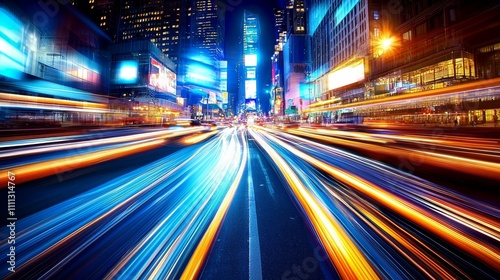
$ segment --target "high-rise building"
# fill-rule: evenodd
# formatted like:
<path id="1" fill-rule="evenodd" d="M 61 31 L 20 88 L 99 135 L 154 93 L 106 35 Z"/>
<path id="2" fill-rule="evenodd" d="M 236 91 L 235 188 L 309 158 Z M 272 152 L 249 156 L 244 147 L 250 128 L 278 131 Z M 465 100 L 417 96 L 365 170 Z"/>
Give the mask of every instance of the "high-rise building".
<path id="1" fill-rule="evenodd" d="M 220 78 L 224 74 L 226 70 L 221 69 L 221 61 L 225 61 L 225 50 L 224 46 L 225 28 L 225 6 L 219 1 L 211 1 L 190 0 L 190 23 L 189 34 L 185 41 L 187 43 L 180 53 L 178 71 L 180 84 L 182 88 L 182 96 L 187 99 L 187 104 L 193 108 L 198 107 L 203 109 L 205 116 L 217 116 L 219 111 L 223 109 L 223 98 L 223 91 L 221 91 L 224 81 Z"/>
<path id="2" fill-rule="evenodd" d="M 317 101 L 310 112 L 329 122 L 353 122 L 368 117 L 373 120 L 394 121 L 412 123 L 451 123 L 452 118 L 461 123 L 468 123 L 476 118 L 483 122 L 491 122 L 500 109 L 493 100 L 498 97 L 473 82 L 479 79 L 488 79 L 500 76 L 498 49 L 500 42 L 497 18 L 500 6 L 492 0 L 475 3 L 463 0 L 433 1 L 409 1 L 354 0 L 350 1 L 332 0 L 312 0 L 308 18 L 312 37 L 312 66 L 311 79 L 314 83 L 313 94 Z M 413 99 L 423 94 L 430 97 L 423 99 Z M 397 97 L 405 102 L 391 102 Z M 361 102 L 371 106 L 358 106 Z"/>
<path id="3" fill-rule="evenodd" d="M 280 39 L 286 31 L 285 10 L 276 8 L 273 10 L 274 14 L 274 23 L 276 44 L 280 43 Z"/>
<path id="4" fill-rule="evenodd" d="M 216 1 L 208 0 L 194 0 L 193 11 L 193 15 L 191 19 L 192 32 L 191 33 L 191 47 L 197 52 L 208 56 L 215 61 L 221 61 L 224 57 L 224 47 L 225 25 L 225 12 L 224 5 L 219 5 Z"/>
<path id="5" fill-rule="evenodd" d="M 115 42 L 119 37 L 118 29 L 119 25 L 120 15 L 120 4 L 121 0 L 71 0 L 70 3 L 81 11 L 86 15 L 96 24 Z"/>
<path id="6" fill-rule="evenodd" d="M 306 32 L 306 18 L 305 1 L 303 0 L 294 0 L 293 3 L 293 8 L 291 11 L 291 30 L 289 30 L 290 33 L 299 34 L 305 34 Z"/>
<path id="7" fill-rule="evenodd" d="M 175 64 L 178 81 L 178 94 L 188 99 L 187 104 L 199 102 L 207 93 L 214 97 L 209 99 L 215 104 L 222 99 L 220 90 L 220 73 L 219 62 L 225 59 L 224 50 L 225 24 L 225 5 L 219 1 L 205 0 L 72 0 L 72 4 L 76 6 L 94 20 L 117 43 L 129 41 L 146 39 L 152 42 Z M 199 96 L 191 94 L 193 92 L 202 94 Z"/>
<path id="8" fill-rule="evenodd" d="M 177 64 L 179 55 L 181 40 L 183 39 L 181 35 L 181 26 L 188 24 L 182 20 L 190 20 L 183 17 L 184 10 L 189 10 L 184 4 L 182 0 L 166 1 L 160 0 L 152 1 L 122 0 L 122 4 L 120 9 L 121 17 L 119 25 L 119 41 L 123 41 L 138 38 L 146 38 L 153 42 L 160 50 L 170 58 L 173 62 Z"/>
<path id="9" fill-rule="evenodd" d="M 185 0 L 74 0 L 70 2 L 102 28 L 101 29 L 116 43 L 136 39 L 148 39 L 156 45 L 169 59 L 178 64 L 179 54 L 183 52 L 183 47 L 190 44 L 183 41 L 189 39 L 191 20 L 190 20 L 192 13 L 190 3 Z"/>
<path id="10" fill-rule="evenodd" d="M 258 15 L 247 10 L 244 10 L 243 15 L 243 58 L 242 56 L 244 73 L 242 96 L 240 96 L 239 100 L 244 101 L 243 108 L 246 112 L 259 110 L 257 86 L 258 74 L 257 72 L 259 59 L 259 45 L 260 25 Z"/>
<path id="11" fill-rule="evenodd" d="M 271 91 L 271 102 L 273 105 L 273 113 L 281 115 L 285 114 L 288 117 L 298 120 L 303 116 L 302 112 L 303 106 L 307 106 L 312 99 L 308 89 L 309 85 L 307 80 L 309 76 L 310 62 L 310 38 L 307 33 L 306 12 L 305 1 L 299 0 L 297 1 L 290 1 L 286 7 L 283 20 L 280 13 L 275 13 L 275 24 L 278 35 L 275 47 L 275 52 L 272 58 L 272 75 L 273 87 Z M 286 23 L 286 31 L 279 31 L 285 26 L 281 22 Z"/>
<path id="12" fill-rule="evenodd" d="M 313 84 L 312 94 L 319 105 L 323 101 L 335 103 L 344 98 L 348 101 L 356 100 L 363 97 L 365 92 L 364 78 L 368 67 L 365 58 L 369 55 L 371 38 L 374 34 L 372 29 L 376 23 L 370 21 L 369 11 L 376 3 L 381 1 L 361 0 L 344 1 L 336 0 L 311 0 L 308 17 L 309 31 L 312 37 L 312 64 L 310 78 Z M 349 110 L 332 111 L 312 113 L 316 121 L 330 120 L 334 121 L 340 119 L 342 115 L 353 115 Z"/>

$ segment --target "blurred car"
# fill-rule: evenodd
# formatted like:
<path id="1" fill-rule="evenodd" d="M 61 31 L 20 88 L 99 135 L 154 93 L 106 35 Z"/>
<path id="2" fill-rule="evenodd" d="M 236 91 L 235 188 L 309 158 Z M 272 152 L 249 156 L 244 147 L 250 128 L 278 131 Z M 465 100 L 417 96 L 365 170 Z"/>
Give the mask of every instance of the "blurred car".
<path id="1" fill-rule="evenodd" d="M 300 123 L 298 122 L 281 122 L 283 123 L 279 123 L 278 126 L 279 129 L 296 129 L 300 127 Z"/>

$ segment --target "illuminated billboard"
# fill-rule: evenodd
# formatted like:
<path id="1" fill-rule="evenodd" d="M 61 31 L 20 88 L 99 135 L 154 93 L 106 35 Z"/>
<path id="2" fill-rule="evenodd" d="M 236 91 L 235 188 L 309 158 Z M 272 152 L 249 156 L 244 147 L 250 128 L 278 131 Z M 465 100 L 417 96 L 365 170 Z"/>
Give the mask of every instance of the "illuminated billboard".
<path id="1" fill-rule="evenodd" d="M 210 65 L 201 63 L 196 61 L 190 61 L 186 66 L 186 71 L 185 82 L 189 84 L 193 84 L 198 86 L 210 88 L 214 88 L 218 86 L 217 83 L 216 73 L 214 67 Z"/>
<path id="2" fill-rule="evenodd" d="M 176 75 L 174 72 L 167 68 L 155 59 L 151 58 L 150 70 L 149 79 L 149 85 L 160 91 L 176 94 Z"/>
<path id="3" fill-rule="evenodd" d="M 245 98 L 248 99 L 255 99 L 256 97 L 256 88 L 257 90 L 256 84 L 256 80 L 245 80 Z"/>
<path id="4" fill-rule="evenodd" d="M 246 54 L 244 58 L 245 66 L 257 66 L 257 55 L 255 54 Z"/>
<path id="5" fill-rule="evenodd" d="M 255 68 L 250 68 L 246 70 L 246 79 L 255 79 L 256 77 L 256 73 Z"/>
<path id="6" fill-rule="evenodd" d="M 254 99 L 250 99 L 246 100 L 246 109 L 247 111 L 252 110 L 256 110 L 256 100 Z"/>
<path id="7" fill-rule="evenodd" d="M 126 61 L 121 61 L 117 63 L 116 70 L 116 74 L 114 78 L 114 83 L 119 84 L 132 84 L 137 83 L 138 77 L 138 62 L 134 60 L 128 60 Z"/>
<path id="8" fill-rule="evenodd" d="M 328 81 L 328 90 L 331 90 L 364 80 L 365 76 L 363 59 L 362 59 L 350 65 L 345 67 L 338 70 L 333 71 L 328 74 L 327 83 Z"/>
<path id="9" fill-rule="evenodd" d="M 229 100 L 228 96 L 228 92 L 222 92 L 222 103 L 224 104 L 228 104 L 228 100 Z"/>
<path id="10" fill-rule="evenodd" d="M 20 20 L 15 17 L 8 11 L 0 7 L 0 19 L 1 17 L 0 26 L 0 75 L 16 78 L 20 77 L 21 72 L 24 71 L 25 56 L 22 52 L 22 42 L 23 26 Z"/>

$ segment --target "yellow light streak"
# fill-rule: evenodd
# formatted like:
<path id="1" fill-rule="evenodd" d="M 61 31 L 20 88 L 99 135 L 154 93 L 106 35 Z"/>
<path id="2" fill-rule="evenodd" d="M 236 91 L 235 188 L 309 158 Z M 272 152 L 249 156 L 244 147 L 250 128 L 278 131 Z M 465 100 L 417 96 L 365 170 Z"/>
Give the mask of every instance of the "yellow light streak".
<path id="1" fill-rule="evenodd" d="M 75 106 L 85 108 L 96 108 L 105 109 L 107 108 L 107 104 L 96 103 L 84 101 L 67 100 L 43 97 L 23 95 L 4 93 L 0 93 L 0 100 L 7 100 L 13 102 L 21 102 L 38 103 L 56 105 L 62 105 Z"/>
<path id="2" fill-rule="evenodd" d="M 246 140 L 242 135 L 243 141 L 243 155 L 238 172 L 230 188 L 217 212 L 191 257 L 180 278 L 181 280 L 196 279 L 200 273 L 207 258 L 210 249 L 213 243 L 219 229 L 233 199 L 244 172 L 246 165 L 248 154 L 248 148 L 246 144 Z"/>
<path id="3" fill-rule="evenodd" d="M 493 179 L 497 179 L 500 178 L 500 164 L 492 162 L 472 159 L 456 156 L 452 156 L 421 150 L 402 148 L 395 148 L 349 140 L 310 133 L 303 130 L 287 130 L 288 133 L 320 140 L 331 143 L 338 144 L 359 149 L 366 152 L 372 153 L 383 154 L 397 158 L 400 158 L 403 153 L 409 157 L 413 154 L 418 157 L 421 161 L 434 166 L 438 166 L 444 168 L 476 175 Z"/>
<path id="4" fill-rule="evenodd" d="M 85 167 L 105 161 L 118 158 L 156 147 L 164 143 L 164 140 L 158 139 L 150 141 L 134 144 L 123 147 L 100 151 L 68 158 L 66 158 L 51 160 L 9 168 L 8 170 L 2 170 L 2 174 L 7 174 L 7 171 L 14 172 L 16 175 L 16 183 L 21 183 L 41 178 L 48 176 L 62 173 L 79 168 Z M 4 189 L 7 185 L 6 183 L 1 185 Z M 2 181 L 7 178 L 2 177 Z"/>
<path id="5" fill-rule="evenodd" d="M 288 150 L 297 156 L 329 174 L 343 183 L 348 185 L 376 200 L 380 203 L 429 231 L 434 233 L 459 248 L 483 261 L 494 268 L 500 270 L 500 254 L 496 248 L 492 248 L 472 236 L 468 236 L 461 232 L 457 229 L 443 221 L 433 217 L 423 209 L 415 205 L 410 204 L 395 195 L 372 183 L 341 169 L 329 165 L 309 155 L 302 152 L 273 136 L 268 135 L 268 137 Z"/>
<path id="6" fill-rule="evenodd" d="M 271 157 L 285 177 L 295 195 L 310 219 L 313 226 L 330 258 L 337 269 L 342 279 L 379 279 L 379 276 L 360 250 L 338 222 L 314 197 L 301 182 L 297 175 L 293 171 L 286 161 L 268 144 L 256 133 L 249 129 L 250 133 L 259 144 Z"/>
<path id="7" fill-rule="evenodd" d="M 497 86 L 500 82 L 500 78 L 495 78 L 482 81 L 467 83 L 449 87 L 419 92 L 414 92 L 410 94 L 395 95 L 378 99 L 372 99 L 356 102 L 345 104 L 339 104 L 332 108 L 307 108 L 302 111 L 306 113 L 317 112 L 323 112 L 333 110 L 343 109 L 348 108 L 357 108 L 365 106 L 378 105 L 393 102 L 398 102 L 403 101 L 414 100 L 420 98 L 436 96 L 464 91 L 472 90 L 480 88 L 485 88 L 493 86 Z"/>
<path id="8" fill-rule="evenodd" d="M 205 133 L 204 133 L 197 135 L 189 136 L 184 139 L 183 140 L 182 142 L 186 144 L 194 144 L 202 141 L 218 133 L 218 131 L 213 131 Z"/>

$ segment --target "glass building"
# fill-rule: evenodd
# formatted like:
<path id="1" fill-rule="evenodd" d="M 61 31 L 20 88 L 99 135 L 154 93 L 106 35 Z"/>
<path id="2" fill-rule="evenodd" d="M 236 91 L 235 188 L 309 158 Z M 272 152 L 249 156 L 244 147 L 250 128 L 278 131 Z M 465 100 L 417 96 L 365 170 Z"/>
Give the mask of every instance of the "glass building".
<path id="1" fill-rule="evenodd" d="M 244 101 L 243 110 L 247 112 L 254 112 L 258 110 L 258 102 L 257 83 L 258 75 L 257 71 L 258 67 L 258 63 L 260 59 L 259 54 L 259 43 L 260 27 L 258 15 L 247 10 L 243 11 L 243 64 L 244 74 L 243 72 L 244 79 L 242 80 L 243 84 L 240 88 L 243 88 L 243 96 L 239 98 Z"/>
<path id="2" fill-rule="evenodd" d="M 478 81 L 498 77 L 498 46 L 500 42 L 497 24 L 487 26 L 486 22 L 498 22 L 495 18 L 499 8 L 493 1 L 486 1 L 480 5 L 474 5 L 467 1 L 399 1 L 395 3 L 388 1 L 355 0 L 349 1 L 312 1 L 309 13 L 310 33 L 312 37 L 312 69 L 311 78 L 314 84 L 313 91 L 316 103 L 310 106 L 309 112 L 323 122 L 352 122 L 364 120 L 416 123 L 450 123 L 455 119 L 462 123 L 468 123 L 476 119 L 483 123 L 491 122 L 498 111 L 497 96 L 491 93 L 495 88 L 467 94 L 460 93 L 470 84 L 472 90 L 482 85 Z M 400 103 L 395 102 L 397 95 L 404 95 L 405 102 Z M 424 99 L 418 97 L 424 92 L 430 95 Z"/>

